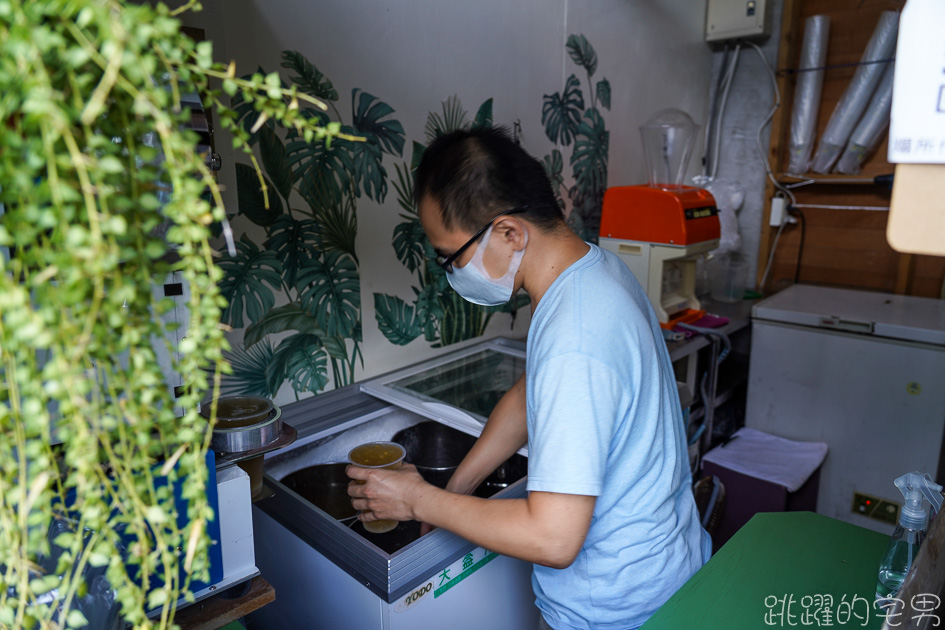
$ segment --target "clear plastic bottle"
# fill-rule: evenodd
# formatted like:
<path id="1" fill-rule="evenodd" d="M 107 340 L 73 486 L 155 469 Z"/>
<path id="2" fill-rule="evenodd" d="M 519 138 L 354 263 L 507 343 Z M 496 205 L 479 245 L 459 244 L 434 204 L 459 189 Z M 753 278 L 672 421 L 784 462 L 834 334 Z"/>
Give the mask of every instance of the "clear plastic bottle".
<path id="1" fill-rule="evenodd" d="M 893 533 L 879 569 L 876 591 L 876 597 L 880 601 L 896 597 L 903 583 L 925 537 L 929 514 L 924 504 L 927 498 L 936 510 L 941 508 L 942 503 L 941 486 L 932 482 L 930 475 L 913 472 L 896 479 L 895 484 L 900 490 L 905 498 L 898 523 Z"/>
<path id="2" fill-rule="evenodd" d="M 877 599 L 883 599 L 895 597 L 903 582 L 925 536 L 925 531 L 904 526 L 900 523 L 896 527 L 880 567 L 878 578 L 876 595 Z"/>

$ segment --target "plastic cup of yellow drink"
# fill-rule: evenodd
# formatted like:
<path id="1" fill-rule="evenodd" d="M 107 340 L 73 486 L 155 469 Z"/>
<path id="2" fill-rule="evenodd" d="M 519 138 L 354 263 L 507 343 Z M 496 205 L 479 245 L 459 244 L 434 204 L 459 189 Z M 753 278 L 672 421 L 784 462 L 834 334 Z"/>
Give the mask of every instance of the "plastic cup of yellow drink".
<path id="1" fill-rule="evenodd" d="M 358 445 L 347 454 L 349 463 L 363 468 L 386 469 L 397 469 L 401 468 L 406 452 L 403 446 L 394 442 L 384 441 L 378 441 Z M 387 519 L 361 523 L 365 530 L 371 533 L 379 534 L 391 531 L 397 527 L 399 521 Z M 356 481 L 361 485 L 365 481 Z"/>

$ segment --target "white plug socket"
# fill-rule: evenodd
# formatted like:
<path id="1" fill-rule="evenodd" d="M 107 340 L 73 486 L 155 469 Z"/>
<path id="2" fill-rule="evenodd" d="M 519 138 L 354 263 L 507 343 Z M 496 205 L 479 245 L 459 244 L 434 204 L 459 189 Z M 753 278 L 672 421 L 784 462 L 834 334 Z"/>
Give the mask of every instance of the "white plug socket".
<path id="1" fill-rule="evenodd" d="M 780 227 L 784 221 L 785 217 L 785 197 L 773 197 L 771 201 L 769 220 L 769 225 L 775 227 Z"/>

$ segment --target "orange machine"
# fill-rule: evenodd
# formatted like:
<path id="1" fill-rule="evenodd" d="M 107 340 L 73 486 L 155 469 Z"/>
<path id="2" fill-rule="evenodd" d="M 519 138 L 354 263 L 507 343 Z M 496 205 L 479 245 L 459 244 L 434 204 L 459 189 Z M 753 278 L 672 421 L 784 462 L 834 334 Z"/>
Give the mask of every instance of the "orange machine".
<path id="1" fill-rule="evenodd" d="M 695 270 L 697 258 L 719 246 L 720 226 L 715 200 L 707 190 L 686 186 L 640 186 L 612 187 L 605 192 L 601 216 L 600 246 L 618 255 L 631 270 L 644 288 L 663 327 L 671 330 L 679 322 L 691 323 L 706 314 L 695 295 Z"/>

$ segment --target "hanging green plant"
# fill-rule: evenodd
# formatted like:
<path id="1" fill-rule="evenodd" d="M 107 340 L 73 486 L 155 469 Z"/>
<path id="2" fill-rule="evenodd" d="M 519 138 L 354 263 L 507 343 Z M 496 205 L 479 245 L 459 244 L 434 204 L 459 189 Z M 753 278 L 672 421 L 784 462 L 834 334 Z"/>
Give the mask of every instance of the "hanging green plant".
<path id="1" fill-rule="evenodd" d="M 234 67 L 213 62 L 210 42 L 197 43 L 182 33 L 177 15 L 196 6 L 194 2 L 173 11 L 162 5 L 127 5 L 117 0 L 0 0 L 0 413 L 0 628 L 101 627 L 111 603 L 121 619 L 137 628 L 171 627 L 178 600 L 189 596 L 193 582 L 208 579 L 208 526 L 216 518 L 205 496 L 210 472 L 206 460 L 212 422 L 198 415 L 199 401 L 219 391 L 225 343 L 220 311 L 227 307 L 217 283 L 223 278 L 210 243 L 212 227 L 227 224 L 220 191 L 198 147 L 197 135 L 185 129 L 194 107 L 212 108 L 223 127 L 232 131 L 235 146 L 250 149 L 250 137 L 272 119 L 291 130 L 300 144 L 326 148 L 340 133 L 340 125 L 303 112 L 326 110 L 320 99 L 283 85 L 276 73 L 238 78 Z M 162 287 L 172 274 L 188 285 L 186 337 L 164 319 L 170 306 Z M 278 220 L 278 197 L 270 194 L 286 182 L 267 183 L 251 151 L 247 152 L 261 187 L 262 202 Z M 237 124 L 238 112 L 223 105 L 211 79 L 255 114 L 250 130 Z M 181 379 L 177 397 L 167 383 L 162 356 Z M 259 357 L 246 355 L 236 369 L 244 369 Z M 320 366 L 310 365 L 296 378 L 305 378 Z M 240 295 L 248 311 L 256 296 Z M 280 264 L 275 258 L 264 262 L 275 270 Z M 338 325 L 351 326 L 343 311 Z"/>

